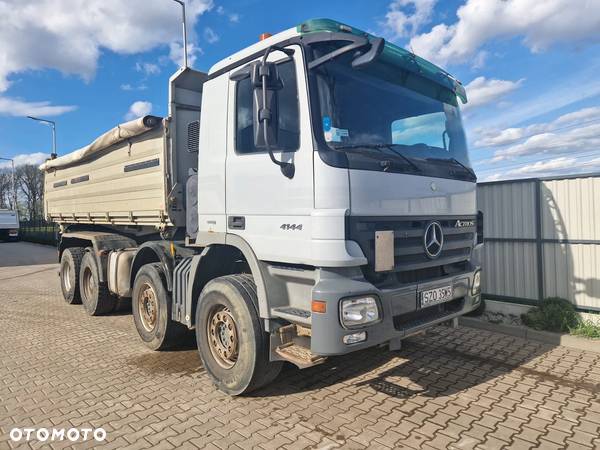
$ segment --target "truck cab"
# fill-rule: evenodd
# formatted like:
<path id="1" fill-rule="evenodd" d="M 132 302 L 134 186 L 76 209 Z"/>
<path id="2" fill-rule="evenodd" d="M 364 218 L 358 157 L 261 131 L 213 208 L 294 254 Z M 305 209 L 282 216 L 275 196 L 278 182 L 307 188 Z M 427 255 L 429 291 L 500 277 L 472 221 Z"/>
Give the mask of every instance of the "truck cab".
<path id="1" fill-rule="evenodd" d="M 183 67 L 170 80 L 168 118 L 146 117 L 115 128 L 79 151 L 45 163 L 45 215 L 61 224 L 61 284 L 66 302 L 83 304 L 89 315 L 107 314 L 129 298 L 138 334 L 148 347 L 158 350 L 175 346 L 192 329 L 207 373 L 221 390 L 235 396 L 272 382 L 286 360 L 301 368 L 317 365 L 329 357 L 380 345 L 399 350 L 402 339 L 472 311 L 480 305 L 480 265 L 477 255 L 483 241 L 482 216 L 476 210 L 476 178 L 470 164 L 459 104 L 468 100 L 460 81 L 429 62 L 378 37 L 329 19 L 316 19 L 265 39 L 215 64 L 207 74 Z"/>

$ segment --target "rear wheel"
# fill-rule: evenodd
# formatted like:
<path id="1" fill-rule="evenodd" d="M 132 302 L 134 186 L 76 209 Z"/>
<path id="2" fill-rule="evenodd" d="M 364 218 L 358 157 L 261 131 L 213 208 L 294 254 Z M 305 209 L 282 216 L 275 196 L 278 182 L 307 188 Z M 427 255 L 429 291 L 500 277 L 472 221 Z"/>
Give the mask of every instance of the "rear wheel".
<path id="1" fill-rule="evenodd" d="M 96 259 L 91 251 L 86 251 L 82 259 L 79 278 L 79 282 L 81 299 L 84 308 L 89 315 L 93 316 L 110 313 L 114 310 L 116 302 L 116 298 L 111 295 L 106 284 L 100 282 L 99 269 Z"/>
<path id="2" fill-rule="evenodd" d="M 134 283 L 131 305 L 135 326 L 142 340 L 147 347 L 153 350 L 162 350 L 170 348 L 183 342 L 188 330 L 185 326 L 172 320 L 171 312 L 172 308 L 171 297 L 166 287 L 163 271 L 159 263 L 151 263 L 143 266 L 137 274 Z"/>
<path id="3" fill-rule="evenodd" d="M 81 264 L 81 262 L 85 252 L 84 248 L 78 247 L 74 247 L 64 250 L 61 256 L 59 276 L 61 284 L 61 288 L 64 300 L 69 304 L 81 304 L 81 300 L 79 284 L 79 275 Z"/>
<path id="4" fill-rule="evenodd" d="M 240 274 L 221 277 L 209 282 L 202 291 L 196 312 L 196 338 L 200 355 L 206 370 L 220 390 L 232 396 L 250 392 L 261 387 L 275 379 L 282 367 L 282 362 L 269 362 L 269 336 L 264 330 L 258 315 L 256 287 L 250 275 Z"/>

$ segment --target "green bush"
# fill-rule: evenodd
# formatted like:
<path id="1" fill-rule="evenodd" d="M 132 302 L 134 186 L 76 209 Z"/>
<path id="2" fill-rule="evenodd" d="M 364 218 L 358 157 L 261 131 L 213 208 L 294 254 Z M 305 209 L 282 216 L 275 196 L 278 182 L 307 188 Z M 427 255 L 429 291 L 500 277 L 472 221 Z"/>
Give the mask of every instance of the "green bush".
<path id="1" fill-rule="evenodd" d="M 533 308 L 521 317 L 524 324 L 534 329 L 557 332 L 568 332 L 579 325 L 579 318 L 572 304 L 568 301 L 564 299 L 556 297 L 544 299 L 538 307 Z"/>

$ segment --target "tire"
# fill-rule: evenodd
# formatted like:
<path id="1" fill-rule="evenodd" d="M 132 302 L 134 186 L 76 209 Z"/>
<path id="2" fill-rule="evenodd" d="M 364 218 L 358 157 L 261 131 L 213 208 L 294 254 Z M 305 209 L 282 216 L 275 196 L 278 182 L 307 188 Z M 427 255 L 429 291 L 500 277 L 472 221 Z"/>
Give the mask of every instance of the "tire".
<path id="1" fill-rule="evenodd" d="M 81 262 L 85 252 L 84 248 L 78 247 L 74 247 L 64 250 L 61 256 L 59 274 L 62 292 L 64 300 L 69 304 L 81 304 L 81 300 L 79 282 L 79 277 Z"/>
<path id="2" fill-rule="evenodd" d="M 167 289 L 163 271 L 159 263 L 153 263 L 142 266 L 136 276 L 132 294 L 131 305 L 135 326 L 142 340 L 147 347 L 153 350 L 165 350 L 182 344 L 188 331 L 187 327 L 171 319 L 172 303 L 171 296 Z"/>
<path id="3" fill-rule="evenodd" d="M 262 327 L 258 312 L 256 287 L 250 275 L 240 274 L 220 277 L 209 282 L 202 290 L 196 311 L 196 339 L 200 356 L 209 375 L 220 390 L 230 395 L 239 395 L 251 392 L 274 380 L 281 370 L 283 362 L 269 362 L 269 337 Z"/>
<path id="4" fill-rule="evenodd" d="M 80 294 L 82 303 L 86 312 L 91 316 L 95 316 L 109 313 L 114 310 L 116 302 L 116 298 L 110 294 L 106 283 L 101 283 L 99 277 L 99 270 L 96 259 L 91 251 L 86 251 L 82 259 L 79 278 Z"/>

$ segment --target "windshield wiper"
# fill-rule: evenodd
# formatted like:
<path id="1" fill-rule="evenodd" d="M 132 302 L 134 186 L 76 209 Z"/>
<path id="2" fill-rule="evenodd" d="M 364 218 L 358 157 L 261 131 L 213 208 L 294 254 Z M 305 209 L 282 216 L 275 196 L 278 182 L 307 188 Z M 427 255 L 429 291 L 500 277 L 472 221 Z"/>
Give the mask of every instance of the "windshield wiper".
<path id="1" fill-rule="evenodd" d="M 464 169 L 467 172 L 474 178 L 476 178 L 475 171 L 474 173 L 473 169 L 460 162 L 460 161 L 453 157 L 449 157 L 451 158 L 426 158 L 427 161 L 446 161 L 454 163 L 454 165 L 457 165 Z"/>
<path id="2" fill-rule="evenodd" d="M 423 170 L 407 157 L 393 148 L 392 144 L 351 144 L 353 145 L 333 146 L 331 147 L 339 151 L 339 150 L 343 151 L 348 150 L 371 149 L 379 150 L 381 154 L 392 156 L 387 153 L 382 150 L 387 149 L 392 152 L 392 154 L 398 157 L 412 167 L 414 171 L 421 172 Z M 362 153 L 361 151 L 356 153 Z"/>

